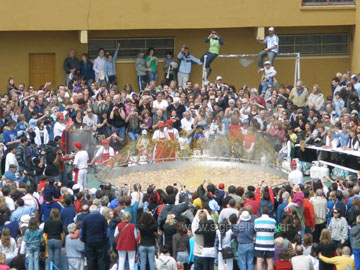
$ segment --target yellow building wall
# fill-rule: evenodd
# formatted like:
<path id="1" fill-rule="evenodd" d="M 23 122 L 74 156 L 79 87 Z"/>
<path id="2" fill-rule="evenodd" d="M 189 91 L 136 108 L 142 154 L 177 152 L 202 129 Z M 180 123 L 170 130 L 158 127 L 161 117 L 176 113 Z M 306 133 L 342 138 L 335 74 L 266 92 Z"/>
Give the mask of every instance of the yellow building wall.
<path id="1" fill-rule="evenodd" d="M 69 48 L 74 48 L 80 52 L 86 52 L 86 44 L 80 44 L 78 38 L 78 34 L 76 31 L 58 32 L 0 32 L 0 57 L 1 61 L 0 70 L 0 92 L 5 92 L 7 81 L 10 76 L 14 77 L 16 84 L 23 82 L 28 86 L 29 80 L 29 53 L 56 53 L 56 80 L 53 85 L 64 83 L 65 77 L 65 73 L 63 69 L 63 61 L 68 55 Z"/>
<path id="2" fill-rule="evenodd" d="M 0 91 L 4 92 L 7 83 L 7 79 L 11 76 L 15 77 L 16 83 L 24 82 L 28 86 L 29 78 L 29 72 L 28 65 L 29 53 L 56 53 L 56 80 L 53 85 L 63 84 L 65 80 L 65 73 L 63 69 L 63 62 L 68 53 L 69 48 L 75 48 L 79 55 L 87 50 L 87 44 L 80 44 L 77 31 L 39 32 L 0 32 L 0 54 L 2 61 L 0 68 Z M 208 50 L 208 45 L 204 41 L 210 30 L 197 30 L 163 30 L 105 31 L 89 31 L 89 38 L 113 38 L 136 37 L 175 37 L 175 52 L 177 53 L 183 44 L 187 45 L 194 56 L 199 58 Z M 344 72 L 350 69 L 350 59 L 347 55 L 343 57 L 301 57 L 301 75 L 305 84 L 311 86 L 315 83 L 319 84 L 325 95 L 330 93 L 329 84 L 335 73 L 339 71 Z M 253 87 L 258 87 L 260 76 L 257 72 L 257 58 L 247 58 L 254 61 L 249 67 L 245 68 L 239 63 L 239 58 L 218 58 L 212 64 L 213 72 L 209 80 L 214 82 L 216 75 L 222 75 L 225 82 L 232 83 L 238 88 L 246 83 Z M 219 33 L 223 36 L 225 45 L 221 49 L 220 54 L 258 53 L 263 47 L 255 41 L 255 28 L 238 28 L 236 29 L 218 29 Z M 137 85 L 134 61 L 118 61 L 116 66 L 120 90 L 125 83 L 131 83 L 136 90 Z M 294 76 L 294 59 L 276 58 L 275 65 L 279 75 L 277 76 L 279 83 L 293 84 Z M 352 27 L 345 27 L 277 28 L 276 31 L 282 34 L 301 33 L 352 32 Z M 193 71 L 191 75 L 191 81 L 201 83 L 202 66 L 193 65 Z M 163 77 L 162 62 L 158 66 L 159 74 L 158 84 Z"/>
<path id="3" fill-rule="evenodd" d="M 179 29 L 244 27 L 271 26 L 307 26 L 330 25 L 355 25 L 355 6 L 335 7 L 328 7 L 316 9 L 301 6 L 302 0 L 183 0 L 179 3 L 165 0 L 142 0 L 130 1 L 108 0 L 63 0 L 59 1 L 43 0 L 30 1 L 26 0 L 2 0 L 0 12 L 0 30 L 12 31 L 17 30 L 100 30 L 114 29 L 118 30 L 133 29 Z"/>

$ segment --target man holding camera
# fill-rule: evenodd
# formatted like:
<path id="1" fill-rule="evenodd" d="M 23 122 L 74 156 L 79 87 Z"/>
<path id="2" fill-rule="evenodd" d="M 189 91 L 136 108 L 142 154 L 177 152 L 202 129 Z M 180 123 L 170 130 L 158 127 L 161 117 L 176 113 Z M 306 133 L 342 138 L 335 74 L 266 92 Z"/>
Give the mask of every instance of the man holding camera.
<path id="1" fill-rule="evenodd" d="M 222 39 L 215 30 L 212 30 L 210 34 L 204 42 L 209 43 L 209 50 L 200 58 L 201 62 L 205 62 L 205 55 L 207 56 L 205 65 L 206 71 L 206 77 L 207 79 L 210 75 L 212 70 L 209 65 L 215 60 L 219 53 L 220 46 L 224 44 Z"/>

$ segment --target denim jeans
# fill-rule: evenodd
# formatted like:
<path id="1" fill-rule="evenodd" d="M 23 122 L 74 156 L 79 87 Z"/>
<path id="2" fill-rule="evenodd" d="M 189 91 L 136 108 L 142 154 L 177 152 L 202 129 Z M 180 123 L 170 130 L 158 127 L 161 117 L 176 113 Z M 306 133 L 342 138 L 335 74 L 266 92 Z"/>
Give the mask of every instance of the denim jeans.
<path id="1" fill-rule="evenodd" d="M 128 135 L 131 141 L 132 142 L 133 142 L 140 138 L 140 135 L 138 133 L 134 132 L 128 132 Z"/>
<path id="2" fill-rule="evenodd" d="M 157 82 L 157 71 L 149 71 L 148 74 L 148 80 L 149 82 L 153 81 Z"/>
<path id="3" fill-rule="evenodd" d="M 60 262 L 61 258 L 60 253 L 61 255 L 62 241 L 60 240 L 54 239 L 50 239 L 49 241 L 48 239 L 47 246 L 49 262 L 53 262 L 55 266 L 59 268 L 60 270 Z"/>
<path id="4" fill-rule="evenodd" d="M 124 141 L 125 139 L 125 134 L 126 128 L 125 126 L 123 127 L 118 128 L 113 126 L 112 129 L 112 131 L 116 131 L 119 137 L 121 137 Z"/>
<path id="5" fill-rule="evenodd" d="M 28 265 L 27 269 L 30 270 L 39 270 L 39 254 L 40 248 L 35 246 L 31 246 L 27 247 L 27 255 L 26 253 L 28 260 Z"/>
<path id="6" fill-rule="evenodd" d="M 269 51 L 262 51 L 259 53 L 258 62 L 258 66 L 259 68 L 263 68 L 263 60 L 266 55 L 267 60 L 271 62 L 271 66 L 273 66 L 273 63 L 275 58 L 277 54 L 277 53 Z"/>
<path id="7" fill-rule="evenodd" d="M 360 270 L 360 249 L 353 249 L 354 258 L 356 267 L 356 270 Z"/>
<path id="8" fill-rule="evenodd" d="M 147 260 L 150 268 L 150 270 L 155 270 L 155 246 L 141 246 L 140 244 L 139 248 L 140 264 L 140 270 L 146 270 L 146 266 Z"/>
<path id="9" fill-rule="evenodd" d="M 203 268 L 203 258 L 198 256 L 195 256 L 194 261 L 194 270 L 202 270 Z"/>
<path id="10" fill-rule="evenodd" d="M 138 81 L 138 85 L 139 93 L 141 93 L 144 88 L 146 84 L 146 75 L 140 75 L 142 76 L 137 76 Z"/>
<path id="11" fill-rule="evenodd" d="M 239 244 L 238 247 L 238 265 L 240 270 L 251 270 L 253 269 L 254 253 L 254 245 L 252 244 Z"/>
<path id="12" fill-rule="evenodd" d="M 272 77 L 270 78 L 264 82 L 264 84 L 262 90 L 262 94 L 266 94 L 265 93 L 268 88 L 272 89 L 273 79 Z"/>

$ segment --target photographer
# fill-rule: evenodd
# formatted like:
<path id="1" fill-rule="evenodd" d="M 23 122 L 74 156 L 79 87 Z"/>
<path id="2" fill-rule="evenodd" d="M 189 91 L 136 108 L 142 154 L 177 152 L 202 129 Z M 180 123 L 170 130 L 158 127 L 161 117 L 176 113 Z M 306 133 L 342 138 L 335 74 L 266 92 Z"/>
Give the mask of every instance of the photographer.
<path id="1" fill-rule="evenodd" d="M 125 135 L 126 125 L 126 121 L 125 123 L 126 117 L 125 108 L 123 104 L 121 103 L 119 104 L 114 104 L 116 105 L 112 108 L 109 119 L 110 120 L 109 122 L 112 126 L 112 131 L 116 131 L 117 135 L 123 139 L 124 141 L 125 139 Z"/>
<path id="2" fill-rule="evenodd" d="M 215 59 L 218 55 L 219 54 L 220 46 L 224 44 L 222 39 L 215 30 L 212 30 L 210 34 L 205 41 L 206 43 L 210 43 L 209 45 L 209 49 L 200 59 L 202 63 L 205 61 L 205 55 L 207 56 L 206 63 L 205 62 L 206 73 L 206 77 L 207 79 L 210 75 L 212 70 L 210 67 L 210 65 Z"/>
<path id="3" fill-rule="evenodd" d="M 60 179 L 59 161 L 62 156 L 62 149 L 57 143 L 55 139 L 54 141 L 50 141 L 47 145 L 45 145 L 44 149 L 46 153 L 45 155 L 46 159 L 46 165 L 45 174 L 50 180 L 50 178 L 55 180 L 57 183 Z"/>

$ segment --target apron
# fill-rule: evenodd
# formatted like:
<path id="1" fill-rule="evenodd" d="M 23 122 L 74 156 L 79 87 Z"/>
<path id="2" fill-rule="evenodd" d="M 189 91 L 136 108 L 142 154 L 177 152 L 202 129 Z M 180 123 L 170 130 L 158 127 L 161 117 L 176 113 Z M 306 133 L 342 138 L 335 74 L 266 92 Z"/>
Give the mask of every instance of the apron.
<path id="1" fill-rule="evenodd" d="M 163 142 L 158 142 L 156 146 L 155 153 L 155 163 L 160 163 L 165 161 L 161 160 L 158 159 L 160 159 L 167 158 L 168 156 L 166 152 L 167 152 L 166 147 L 166 139 L 165 134 L 163 138 L 160 138 L 160 134 L 158 140 Z"/>
<path id="2" fill-rule="evenodd" d="M 107 159 L 111 158 L 110 157 L 109 151 L 108 153 L 105 153 L 103 152 L 100 157 L 100 158 L 97 159 L 95 163 L 100 164 L 102 164 L 106 166 L 110 166 L 113 167 L 114 165 L 114 161 L 113 159 L 109 160 Z M 104 163 L 102 162 L 105 160 L 108 160 Z"/>
<path id="3" fill-rule="evenodd" d="M 167 155 L 168 153 L 167 157 L 170 158 L 175 158 L 175 147 L 174 145 L 169 143 L 167 146 L 168 150 L 167 148 Z M 172 142 L 175 141 L 175 137 L 174 132 L 169 132 L 168 130 L 168 132 L 170 139 Z M 170 159 L 167 161 L 175 161 L 175 159 Z"/>

